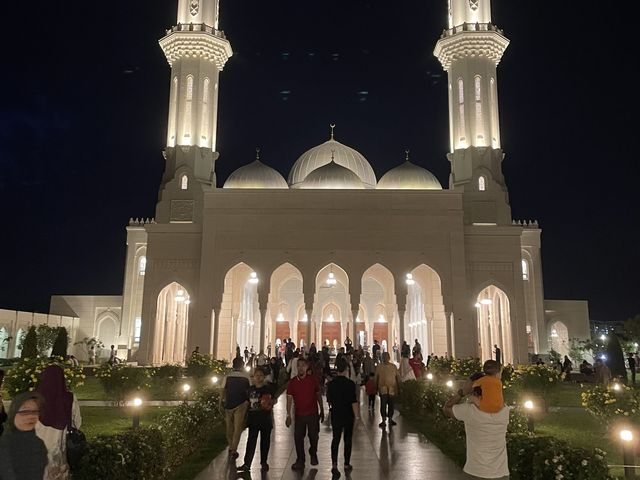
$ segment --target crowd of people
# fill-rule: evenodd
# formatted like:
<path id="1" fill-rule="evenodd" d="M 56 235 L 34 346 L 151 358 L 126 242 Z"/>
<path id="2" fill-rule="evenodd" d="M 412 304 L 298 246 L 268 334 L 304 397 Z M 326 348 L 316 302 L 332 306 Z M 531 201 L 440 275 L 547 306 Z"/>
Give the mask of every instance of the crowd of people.
<path id="1" fill-rule="evenodd" d="M 7 414 L 0 399 L 0 471 L 0 480 L 66 480 L 70 478 L 71 468 L 68 461 L 67 436 L 70 429 L 80 429 L 82 422 L 79 405 L 75 395 L 67 390 L 63 369 L 56 365 L 51 365 L 41 373 L 34 391 L 16 395 L 13 399 Z M 0 388 L 4 377 L 4 372 L 0 371 Z"/>

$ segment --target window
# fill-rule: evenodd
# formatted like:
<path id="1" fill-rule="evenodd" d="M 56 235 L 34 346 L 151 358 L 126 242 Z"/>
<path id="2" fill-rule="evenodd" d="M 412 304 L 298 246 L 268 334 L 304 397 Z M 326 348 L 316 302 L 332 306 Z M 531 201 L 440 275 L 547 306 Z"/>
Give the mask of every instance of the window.
<path id="1" fill-rule="evenodd" d="M 477 146 L 485 146 L 484 137 L 484 121 L 483 116 L 482 93 L 482 80 L 480 76 L 476 76 L 474 84 L 475 98 L 476 132 Z"/>
<path id="2" fill-rule="evenodd" d="M 205 78 L 203 85 L 202 109 L 201 130 L 201 139 L 205 142 L 200 146 L 206 146 L 206 142 L 209 134 L 210 123 L 209 118 L 209 114 L 210 82 L 209 78 Z"/>
<path id="3" fill-rule="evenodd" d="M 498 142 L 499 134 L 498 107 L 497 98 L 497 90 L 495 80 L 493 77 L 490 81 L 491 120 L 492 142 L 493 148 L 499 148 L 499 140 Z"/>
<path id="4" fill-rule="evenodd" d="M 478 190 L 481 191 L 486 191 L 486 180 L 484 176 L 480 176 L 478 180 Z"/>
<path id="5" fill-rule="evenodd" d="M 146 271 L 146 267 L 147 261 L 146 256 L 143 256 L 139 258 L 138 273 L 140 276 L 144 276 Z"/>
<path id="6" fill-rule="evenodd" d="M 138 344 L 140 343 L 141 333 L 141 317 L 137 317 L 135 318 L 134 331 L 134 343 Z"/>
<path id="7" fill-rule="evenodd" d="M 192 114 L 193 92 L 193 88 L 194 78 L 190 74 L 187 78 L 186 93 L 185 101 L 184 118 L 184 137 L 187 138 L 191 137 L 192 125 Z"/>
<path id="8" fill-rule="evenodd" d="M 168 146 L 175 146 L 176 132 L 175 133 L 176 124 L 175 120 L 177 115 L 177 100 L 178 78 L 174 77 L 171 87 L 170 98 L 169 123 L 168 121 Z"/>
<path id="9" fill-rule="evenodd" d="M 181 189 L 183 190 L 187 190 L 188 188 L 188 179 L 187 175 L 183 175 L 181 178 Z"/>
<path id="10" fill-rule="evenodd" d="M 462 79 L 458 79 L 458 98 L 459 120 L 459 142 L 463 144 L 466 140 L 465 115 L 464 98 L 464 83 Z"/>
<path id="11" fill-rule="evenodd" d="M 523 279 L 524 281 L 528 281 L 530 276 L 529 271 L 529 266 L 527 260 L 523 259 L 522 260 L 522 271 Z"/>

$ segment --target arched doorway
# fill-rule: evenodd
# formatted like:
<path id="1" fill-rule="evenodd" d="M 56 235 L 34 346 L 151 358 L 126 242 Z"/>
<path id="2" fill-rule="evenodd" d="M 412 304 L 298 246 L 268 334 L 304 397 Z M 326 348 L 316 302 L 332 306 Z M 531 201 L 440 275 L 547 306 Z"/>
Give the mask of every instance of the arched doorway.
<path id="1" fill-rule="evenodd" d="M 496 286 L 492 285 L 484 289 L 477 297 L 475 306 L 477 311 L 478 324 L 479 353 L 482 360 L 495 359 L 494 349 L 496 344 L 501 350 L 501 360 L 503 364 L 508 364 L 513 362 L 513 355 L 511 325 L 510 308 L 509 300 L 505 292 Z"/>
<path id="2" fill-rule="evenodd" d="M 390 270 L 381 264 L 375 264 L 365 271 L 362 277 L 361 310 L 361 315 L 365 315 L 367 338 L 367 343 L 370 348 L 376 339 L 381 346 L 384 339 L 387 346 L 394 343 L 392 323 L 397 309 L 396 303 L 394 277 Z"/>
<path id="3" fill-rule="evenodd" d="M 266 340 L 266 344 L 273 344 L 277 338 L 283 340 L 291 338 L 297 346 L 302 338 L 306 340 L 306 323 L 302 327 L 298 322 L 303 319 L 304 310 L 303 281 L 302 275 L 298 268 L 289 263 L 285 263 L 274 270 L 270 278 L 269 312 L 270 318 L 267 323 L 271 322 L 274 327 Z M 304 336 L 300 336 L 301 331 L 304 330 Z M 275 331 L 275 338 L 272 336 Z"/>
<path id="4" fill-rule="evenodd" d="M 107 312 L 97 318 L 97 324 L 98 325 L 97 332 L 97 338 L 107 347 L 103 349 L 102 354 L 106 359 L 110 352 L 110 346 L 113 345 L 117 348 L 118 332 L 118 320 L 112 312 Z"/>
<path id="5" fill-rule="evenodd" d="M 322 319 L 320 335 L 322 344 L 324 345 L 337 346 L 338 348 L 342 345 L 342 341 L 341 323 L 337 320 L 341 317 L 340 310 L 336 304 L 328 304 L 322 312 Z"/>
<path id="6" fill-rule="evenodd" d="M 319 271 L 316 277 L 316 294 L 313 313 L 313 318 L 310 323 L 311 327 L 316 326 L 311 331 L 313 341 L 320 339 L 320 343 L 325 344 L 325 337 L 329 334 L 331 346 L 335 344 L 338 348 L 344 345 L 346 338 L 345 333 L 350 326 L 351 310 L 351 304 L 349 292 L 349 279 L 345 271 L 338 264 L 331 263 Z M 329 320 L 330 314 L 334 316 Z M 317 333 L 317 339 L 313 336 Z"/>
<path id="7" fill-rule="evenodd" d="M 560 321 L 555 321 L 550 325 L 549 332 L 549 348 L 554 350 L 562 356 L 569 355 L 570 345 L 568 330 L 565 324 Z"/>
<path id="8" fill-rule="evenodd" d="M 177 363 L 184 363 L 186 356 L 186 346 L 188 326 L 189 307 L 191 302 L 189 294 L 185 288 L 178 283 L 174 282 L 162 289 L 158 296 L 156 313 L 154 346 L 152 360 L 154 364 Z"/>
<path id="9" fill-rule="evenodd" d="M 4 327 L 0 327 L 0 358 L 8 358 L 9 354 L 9 344 L 10 336 L 8 330 Z"/>
<path id="10" fill-rule="evenodd" d="M 16 337 L 14 343 L 14 347 L 13 358 L 19 358 L 21 355 L 21 348 L 23 341 L 23 336 L 26 336 L 26 331 L 21 328 L 17 331 Z"/>
<path id="11" fill-rule="evenodd" d="M 449 353 L 447 326 L 447 320 L 444 306 L 440 276 L 435 270 L 427 265 L 423 264 L 413 270 L 407 277 L 407 309 L 405 315 L 405 340 L 412 346 L 417 338 L 421 346 L 423 355 L 431 353 L 442 355 Z"/>

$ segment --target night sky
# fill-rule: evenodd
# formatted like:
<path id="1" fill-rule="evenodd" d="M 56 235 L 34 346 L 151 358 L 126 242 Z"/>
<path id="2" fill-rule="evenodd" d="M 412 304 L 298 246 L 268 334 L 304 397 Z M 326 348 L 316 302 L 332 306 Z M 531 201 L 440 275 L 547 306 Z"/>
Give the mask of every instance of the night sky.
<path id="1" fill-rule="evenodd" d="M 50 294 L 121 294 L 124 271 L 125 227 L 130 217 L 152 217 L 164 164 L 161 152 L 165 142 L 170 70 L 156 41 L 174 24 L 177 0 L 119 0 L 104 2 L 38 2 L 5 2 L 3 63 L 0 93 L 0 199 L 3 215 L 0 239 L 0 308 L 47 311 Z M 605 2 L 493 0 L 494 20 L 512 41 L 498 72 L 503 147 L 507 155 L 504 165 L 514 219 L 537 219 L 543 229 L 543 260 L 546 299 L 589 299 L 592 320 L 624 320 L 640 311 L 639 194 L 640 166 L 637 150 L 638 60 L 633 7 L 626 1 L 624 12 Z M 406 147 L 412 150 L 412 161 L 431 170 L 445 186 L 449 181 L 446 76 L 431 52 L 446 22 L 446 0 L 398 0 L 393 2 L 354 0 L 222 0 L 221 23 L 236 52 L 222 73 L 218 137 L 218 182 L 224 181 L 232 170 L 253 160 L 255 146 L 262 147 L 262 160 L 286 175 L 300 154 L 329 138 L 329 123 L 337 123 L 336 139 L 362 152 L 379 176 L 403 161 Z"/>

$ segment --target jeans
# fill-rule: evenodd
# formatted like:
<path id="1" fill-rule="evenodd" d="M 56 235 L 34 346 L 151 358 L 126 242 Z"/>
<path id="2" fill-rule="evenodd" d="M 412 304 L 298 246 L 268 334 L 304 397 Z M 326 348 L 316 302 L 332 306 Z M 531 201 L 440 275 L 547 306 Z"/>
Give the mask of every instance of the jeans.
<path id="1" fill-rule="evenodd" d="M 320 426 L 319 421 L 319 415 L 304 416 L 295 416 L 294 439 L 297 457 L 296 464 L 304 464 L 305 462 L 304 439 L 308 432 L 310 447 L 309 453 L 313 456 L 317 455 L 317 450 Z"/>
<path id="2" fill-rule="evenodd" d="M 249 403 L 244 401 L 244 403 L 232 409 L 225 409 L 226 435 L 230 451 L 233 452 L 237 451 L 238 446 L 241 434 L 245 427 L 246 415 Z"/>
<path id="3" fill-rule="evenodd" d="M 385 395 L 380 395 L 380 403 L 381 415 L 384 422 L 388 416 L 389 419 L 392 419 L 394 412 L 394 396 L 387 394 L 383 394 Z"/>
<path id="4" fill-rule="evenodd" d="M 244 464 L 250 466 L 254 457 L 257 444 L 257 439 L 259 433 L 260 435 L 260 452 L 261 464 L 265 464 L 267 463 L 270 446 L 270 443 L 272 428 L 271 422 L 264 422 L 262 423 L 249 425 L 249 431 L 244 459 Z"/>
<path id="5" fill-rule="evenodd" d="M 350 464 L 351 453 L 352 449 L 352 441 L 354 426 L 354 417 L 336 419 L 333 415 L 331 420 L 333 436 L 331 446 L 331 456 L 333 464 L 337 464 L 339 446 L 341 437 L 344 432 L 344 461 L 345 465 Z"/>

